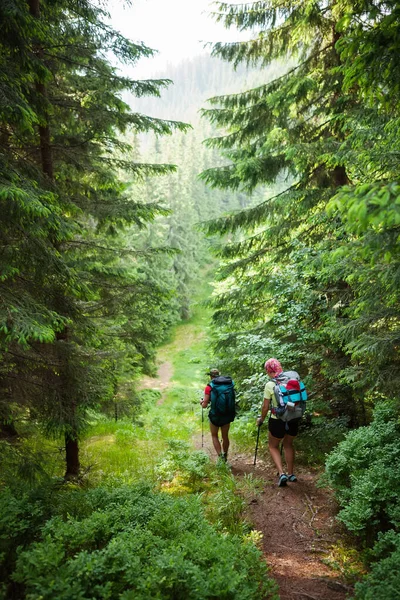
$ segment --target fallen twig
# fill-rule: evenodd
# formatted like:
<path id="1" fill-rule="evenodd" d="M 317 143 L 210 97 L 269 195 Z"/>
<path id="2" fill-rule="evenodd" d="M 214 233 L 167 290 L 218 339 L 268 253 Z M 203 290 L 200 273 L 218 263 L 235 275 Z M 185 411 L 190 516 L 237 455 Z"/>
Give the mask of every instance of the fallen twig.
<path id="1" fill-rule="evenodd" d="M 309 524 L 310 528 L 314 528 L 312 526 L 313 522 L 317 515 L 319 510 L 319 507 L 315 507 L 315 510 L 312 504 L 311 500 L 307 494 L 305 494 L 305 496 L 307 503 L 308 509 L 310 510 L 311 514 L 311 518 Z"/>
<path id="2" fill-rule="evenodd" d="M 296 591 L 296 595 L 298 596 L 302 596 L 308 598 L 309 598 L 312 600 L 320 600 L 321 598 L 321 596 L 314 596 L 302 591 Z"/>

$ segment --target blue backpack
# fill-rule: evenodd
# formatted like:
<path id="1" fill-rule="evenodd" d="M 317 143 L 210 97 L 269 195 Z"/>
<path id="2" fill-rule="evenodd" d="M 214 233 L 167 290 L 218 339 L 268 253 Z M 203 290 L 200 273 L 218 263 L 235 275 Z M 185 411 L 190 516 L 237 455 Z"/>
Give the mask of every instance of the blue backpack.
<path id="1" fill-rule="evenodd" d="M 236 397 L 234 385 L 234 382 L 231 377 L 220 376 L 213 379 L 209 384 L 212 389 L 210 394 L 211 404 L 209 415 L 210 420 L 215 425 L 220 426 L 231 422 L 235 419 L 236 413 L 236 408 L 235 401 Z"/>
<path id="2" fill-rule="evenodd" d="M 305 411 L 306 405 L 306 401 L 308 397 L 306 389 L 299 375 L 296 371 L 285 371 L 272 380 L 275 382 L 274 392 L 277 406 L 271 408 L 271 412 L 285 422 L 302 417 Z"/>

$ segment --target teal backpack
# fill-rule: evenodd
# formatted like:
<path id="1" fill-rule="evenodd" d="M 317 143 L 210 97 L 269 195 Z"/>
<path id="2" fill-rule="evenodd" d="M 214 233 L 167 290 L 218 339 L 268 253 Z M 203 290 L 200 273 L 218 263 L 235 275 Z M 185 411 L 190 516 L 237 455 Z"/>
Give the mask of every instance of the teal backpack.
<path id="1" fill-rule="evenodd" d="M 274 393 L 277 405 L 271 408 L 271 412 L 285 422 L 302 417 L 305 411 L 306 403 L 308 397 L 306 389 L 299 375 L 296 371 L 285 371 L 272 380 L 275 384 Z"/>
<path id="2" fill-rule="evenodd" d="M 235 418 L 236 414 L 236 406 L 235 401 L 236 397 L 234 385 L 234 382 L 231 377 L 219 376 L 211 381 L 209 384 L 212 389 L 210 394 L 211 402 L 211 406 L 209 414 L 209 418 L 214 425 L 219 426 L 232 422 Z"/>

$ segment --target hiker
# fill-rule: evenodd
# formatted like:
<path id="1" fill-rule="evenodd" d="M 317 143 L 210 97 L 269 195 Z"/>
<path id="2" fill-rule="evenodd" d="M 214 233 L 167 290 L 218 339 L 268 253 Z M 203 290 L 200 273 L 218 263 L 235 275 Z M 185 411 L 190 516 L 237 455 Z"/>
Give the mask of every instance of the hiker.
<path id="1" fill-rule="evenodd" d="M 228 433 L 229 433 L 230 423 L 235 419 L 235 402 L 234 383 L 230 377 L 221 377 L 218 369 L 212 368 L 208 374 L 212 380 L 205 387 L 203 400 L 200 401 L 202 408 L 206 408 L 211 401 L 211 407 L 209 413 L 210 428 L 213 445 L 220 460 L 226 462 L 230 443 Z M 222 448 L 219 438 L 219 429 L 221 430 L 222 440 Z M 220 389 L 222 392 L 222 397 L 220 394 Z"/>
<path id="2" fill-rule="evenodd" d="M 268 422 L 269 438 L 268 437 L 269 450 L 274 463 L 278 471 L 279 478 L 278 483 L 279 487 L 286 486 L 287 482 L 296 482 L 297 478 L 294 474 L 294 466 L 295 452 L 293 443 L 296 436 L 297 436 L 300 418 L 296 418 L 286 422 L 271 412 Z M 278 405 L 275 395 L 275 388 L 276 382 L 272 380 L 267 382 L 264 389 L 264 399 L 261 411 L 261 415 L 257 420 L 257 425 L 260 427 L 263 423 L 270 409 Z M 280 375 L 283 371 L 281 364 L 276 358 L 269 358 L 265 364 L 265 369 L 270 378 L 274 379 Z M 287 473 L 284 472 L 279 446 L 282 440 L 287 466 Z"/>

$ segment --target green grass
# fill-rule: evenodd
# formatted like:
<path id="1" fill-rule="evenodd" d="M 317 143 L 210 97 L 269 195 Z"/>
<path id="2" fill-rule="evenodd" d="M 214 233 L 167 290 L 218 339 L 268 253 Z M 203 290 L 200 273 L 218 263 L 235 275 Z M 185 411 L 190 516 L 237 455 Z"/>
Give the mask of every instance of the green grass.
<path id="1" fill-rule="evenodd" d="M 159 349 L 159 363 L 167 361 L 172 362 L 173 370 L 170 384 L 163 394 L 163 402 L 159 402 L 161 396 L 160 392 L 149 390 L 142 391 L 146 396 L 142 413 L 133 423 L 126 419 L 117 422 L 93 415 L 93 422 L 82 443 L 81 458 L 83 465 L 89 469 L 90 479 L 97 483 L 100 479 L 117 477 L 126 482 L 144 480 L 155 482 L 159 479 L 157 467 L 164 458 L 172 441 L 184 442 L 192 448 L 192 439 L 201 429 L 201 410 L 199 406 L 199 400 L 207 380 L 206 371 L 210 364 L 209 347 L 207 339 L 207 332 L 210 325 L 210 311 L 203 302 L 210 292 L 207 285 L 202 285 L 195 304 L 192 319 L 175 327 L 171 340 Z"/>
<path id="2" fill-rule="evenodd" d="M 244 517 L 249 500 L 260 491 L 260 482 L 250 477 L 236 480 L 226 465 L 216 465 L 204 451 L 195 451 L 193 440 L 200 437 L 202 412 L 198 403 L 208 379 L 206 372 L 211 365 L 208 337 L 211 320 L 210 310 L 204 305 L 203 300 L 210 292 L 204 285 L 191 319 L 175 327 L 173 338 L 159 350 L 159 362 L 171 362 L 173 370 L 169 385 L 162 394 L 146 390 L 147 399 L 143 407 L 143 411 L 136 423 L 126 420 L 118 422 L 98 420 L 94 423 L 84 445 L 84 459 L 87 464 L 92 464 L 91 479 L 97 483 L 103 479 L 120 480 L 127 482 L 147 481 L 174 495 L 200 493 L 209 519 L 220 531 L 228 531 L 245 537 L 250 535 L 251 527 Z M 232 423 L 233 451 L 236 428 L 243 444 L 253 447 L 252 430 L 256 431 L 254 424 L 249 422 L 245 432 L 243 423 Z M 209 435 L 207 425 L 204 434 Z"/>

